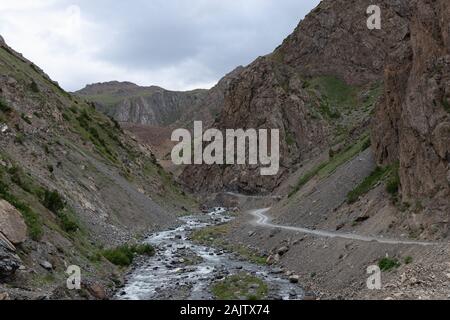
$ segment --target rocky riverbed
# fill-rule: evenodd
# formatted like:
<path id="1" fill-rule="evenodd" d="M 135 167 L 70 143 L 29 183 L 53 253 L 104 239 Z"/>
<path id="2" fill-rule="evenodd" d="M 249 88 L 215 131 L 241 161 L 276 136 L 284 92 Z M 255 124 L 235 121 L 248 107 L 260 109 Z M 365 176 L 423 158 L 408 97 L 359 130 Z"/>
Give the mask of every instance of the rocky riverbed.
<path id="1" fill-rule="evenodd" d="M 125 300 L 174 299 L 202 300 L 215 298 L 211 291 L 211 286 L 231 275 L 246 274 L 259 278 L 267 285 L 268 291 L 267 298 L 289 300 L 302 299 L 304 295 L 302 288 L 297 284 L 292 283 L 282 275 L 281 270 L 267 266 L 254 264 L 244 261 L 231 252 L 196 244 L 189 240 L 189 235 L 193 231 L 210 226 L 217 225 L 229 222 L 232 218 L 224 208 L 215 208 L 208 214 L 185 217 L 181 218 L 183 224 L 175 229 L 159 232 L 151 235 L 144 241 L 156 247 L 156 253 L 153 257 L 140 260 L 126 278 L 125 286 L 117 293 L 116 298 Z"/>

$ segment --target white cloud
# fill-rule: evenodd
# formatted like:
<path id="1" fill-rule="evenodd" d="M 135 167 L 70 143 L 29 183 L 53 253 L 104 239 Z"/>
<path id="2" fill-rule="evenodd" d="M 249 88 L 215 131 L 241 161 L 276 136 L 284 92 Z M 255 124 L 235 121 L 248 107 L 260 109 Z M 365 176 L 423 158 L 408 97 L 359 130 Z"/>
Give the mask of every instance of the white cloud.
<path id="1" fill-rule="evenodd" d="M 182 90 L 212 86 L 227 72 L 239 65 L 248 63 L 258 56 L 272 51 L 293 29 L 301 18 L 317 4 L 319 0 L 300 1 L 296 0 L 249 0 L 245 1 L 193 0 L 112 1 L 104 0 L 24 0 L 18 1 L 0 0 L 0 33 L 11 46 L 41 67 L 67 90 L 76 90 L 88 83 L 113 80 L 130 81 L 143 85 L 156 85 L 175 90 Z"/>

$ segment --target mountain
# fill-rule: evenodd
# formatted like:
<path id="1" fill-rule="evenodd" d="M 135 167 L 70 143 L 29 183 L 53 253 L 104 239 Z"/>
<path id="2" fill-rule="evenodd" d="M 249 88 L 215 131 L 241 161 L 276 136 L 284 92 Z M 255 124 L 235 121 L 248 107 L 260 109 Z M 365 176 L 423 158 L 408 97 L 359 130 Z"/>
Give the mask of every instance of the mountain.
<path id="1" fill-rule="evenodd" d="M 255 220 L 246 215 L 239 216 L 220 239 L 265 254 L 268 262 L 289 274 L 299 275 L 300 283 L 323 299 L 446 299 L 448 295 L 448 249 L 450 200 L 450 118 L 449 99 L 450 51 L 449 32 L 450 4 L 447 0 L 378 1 L 382 14 L 382 30 L 368 30 L 365 25 L 367 7 L 374 2 L 360 0 L 324 1 L 301 22 L 294 33 L 271 55 L 257 59 L 232 82 L 225 98 L 224 110 L 212 127 L 279 128 L 286 138 L 281 142 L 283 170 L 278 177 L 261 178 L 254 168 L 191 166 L 181 175 L 193 185 L 193 189 L 205 195 L 216 190 L 237 191 L 255 194 L 265 192 L 271 197 L 247 196 L 226 192 L 226 200 L 250 209 L 271 207 L 270 209 L 250 211 Z M 382 290 L 368 290 L 368 266 L 382 269 Z"/>
<path id="2" fill-rule="evenodd" d="M 186 112 L 189 107 L 197 105 L 206 95 L 206 90 L 198 90 L 187 92 L 175 92 L 166 90 L 155 86 L 149 87 L 140 87 L 132 83 L 126 82 L 109 82 L 89 85 L 76 93 L 78 96 L 83 97 L 95 102 L 98 109 L 108 115 L 120 122 L 150 125 L 157 126 L 155 125 L 166 126 L 172 124 L 181 118 L 182 114 Z"/>
<path id="3" fill-rule="evenodd" d="M 399 50 L 392 51 L 387 60 L 384 75 L 385 88 L 383 97 L 376 109 L 372 123 L 372 138 L 377 160 L 380 165 L 398 165 L 401 201 L 425 213 L 419 220 L 423 230 L 433 236 L 449 236 L 448 217 L 450 202 L 450 40 L 449 36 L 450 14 L 450 5 L 448 1 L 411 1 L 409 17 L 411 21 L 408 42 Z"/>
<path id="4" fill-rule="evenodd" d="M 396 1 L 394 5 L 383 1 L 383 26 L 382 30 L 368 30 L 365 12 L 372 1 L 322 1 L 298 26 L 294 32 L 272 54 L 259 58 L 249 65 L 231 83 L 226 93 L 223 111 L 212 127 L 221 129 L 232 128 L 280 129 L 281 168 L 277 176 L 262 177 L 258 174 L 259 166 L 191 166 L 184 171 L 182 178 L 192 184 L 194 190 L 198 192 L 218 191 L 223 189 L 247 193 L 269 193 L 273 191 L 305 162 L 324 153 L 334 154 L 369 135 L 369 124 L 372 111 L 383 89 L 383 73 L 384 61 L 391 52 L 401 48 L 409 38 L 408 21 L 404 15 L 407 1 Z"/>
<path id="5" fill-rule="evenodd" d="M 139 240 L 147 232 L 172 225 L 176 222 L 176 217 L 195 204 L 161 167 L 148 147 L 141 144 L 123 132 L 118 123 L 96 111 L 93 105 L 64 91 L 38 67 L 8 46 L 1 37 L 0 46 L 0 277 L 0 291 L 9 293 L 10 298 L 64 298 L 83 293 L 84 297 L 99 297 L 99 290 L 107 296 L 121 281 L 121 271 L 103 257 L 103 250 Z M 83 290 L 76 293 L 65 290 L 66 269 L 70 265 L 76 265 L 86 272 L 83 277 Z"/>
<path id="6" fill-rule="evenodd" d="M 243 69 L 239 67 L 227 75 L 215 86 L 209 90 L 200 89 L 196 90 L 183 92 L 171 91 L 155 86 L 145 87 L 141 87 L 129 82 L 119 82 L 115 81 L 88 85 L 83 89 L 79 90 L 75 94 L 90 101 L 95 102 L 97 109 L 113 118 L 117 121 L 122 123 L 142 125 L 166 127 L 176 124 L 185 124 L 193 119 L 206 122 L 211 123 L 220 111 L 223 104 L 224 93 L 229 82 L 232 79 Z"/>

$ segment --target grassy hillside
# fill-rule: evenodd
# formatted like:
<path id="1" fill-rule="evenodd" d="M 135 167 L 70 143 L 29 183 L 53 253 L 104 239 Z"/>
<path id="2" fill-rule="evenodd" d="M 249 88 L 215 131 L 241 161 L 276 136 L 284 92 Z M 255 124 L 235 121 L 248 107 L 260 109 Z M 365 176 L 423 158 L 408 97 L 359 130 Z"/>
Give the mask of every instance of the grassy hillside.
<path id="1" fill-rule="evenodd" d="M 159 165 L 150 150 L 125 134 L 115 121 L 97 112 L 93 106 L 63 90 L 36 66 L 6 46 L 0 46 L 0 198 L 14 206 L 21 214 L 28 228 L 27 240 L 15 247 L 23 265 L 13 278 L 0 281 L 0 289 L 20 287 L 26 290 L 13 290 L 9 293 L 14 297 L 36 297 L 38 286 L 50 297 L 65 297 L 74 294 L 65 290 L 65 267 L 73 264 L 81 267 L 86 280 L 85 295 L 92 296 L 89 290 L 91 283 L 100 283 L 107 291 L 120 283 L 119 270 L 102 256 L 103 248 L 111 248 L 127 243 L 136 241 L 149 230 L 160 228 L 174 223 L 176 216 L 195 207 L 195 200 L 188 196 Z M 43 262 L 50 262 L 52 269 L 45 268 Z"/>

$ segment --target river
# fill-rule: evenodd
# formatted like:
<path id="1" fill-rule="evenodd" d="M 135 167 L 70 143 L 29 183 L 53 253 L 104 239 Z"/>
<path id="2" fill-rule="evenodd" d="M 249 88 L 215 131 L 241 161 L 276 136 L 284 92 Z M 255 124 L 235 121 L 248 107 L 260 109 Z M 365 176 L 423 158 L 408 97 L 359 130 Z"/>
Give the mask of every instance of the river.
<path id="1" fill-rule="evenodd" d="M 215 299 L 209 288 L 212 283 L 230 275 L 247 273 L 262 279 L 267 285 L 269 289 L 267 299 L 282 300 L 298 300 L 303 298 L 304 292 L 299 285 L 290 283 L 278 268 L 243 261 L 233 253 L 214 248 L 196 244 L 189 240 L 189 236 L 192 231 L 210 226 L 221 224 L 229 222 L 232 218 L 224 208 L 216 208 L 207 214 L 189 216 L 180 218 L 182 225 L 175 229 L 158 232 L 149 236 L 144 242 L 155 247 L 156 253 L 153 257 L 141 258 L 130 273 L 126 277 L 125 286 L 117 293 L 116 298 L 123 300 L 206 300 Z"/>

